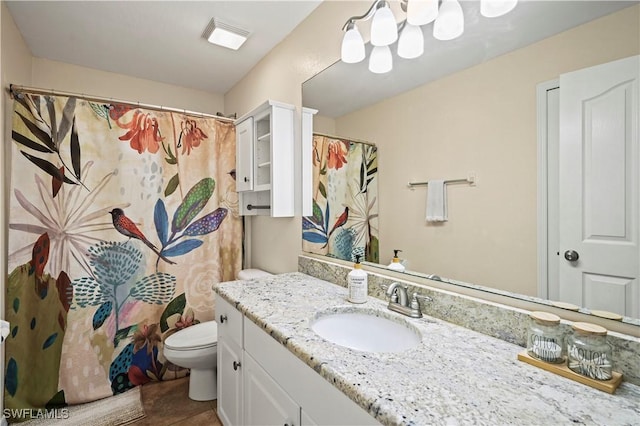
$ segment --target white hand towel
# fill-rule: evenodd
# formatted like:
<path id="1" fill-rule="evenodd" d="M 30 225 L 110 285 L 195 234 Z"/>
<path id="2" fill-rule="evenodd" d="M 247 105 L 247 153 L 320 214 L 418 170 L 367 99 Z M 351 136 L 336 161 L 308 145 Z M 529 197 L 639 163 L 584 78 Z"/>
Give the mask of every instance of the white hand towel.
<path id="1" fill-rule="evenodd" d="M 440 222 L 448 220 L 447 208 L 446 191 L 444 180 L 430 180 L 428 184 L 426 210 L 426 221 L 431 222 Z"/>

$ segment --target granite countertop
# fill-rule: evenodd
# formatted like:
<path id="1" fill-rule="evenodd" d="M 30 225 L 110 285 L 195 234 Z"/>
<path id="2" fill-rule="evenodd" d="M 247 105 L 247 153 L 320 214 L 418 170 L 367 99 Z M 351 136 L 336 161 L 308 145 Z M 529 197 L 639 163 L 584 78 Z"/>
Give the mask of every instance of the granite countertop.
<path id="1" fill-rule="evenodd" d="M 412 319 L 389 311 L 383 301 L 370 297 L 365 304 L 355 305 L 346 301 L 347 289 L 301 273 L 288 273 L 260 279 L 219 283 L 213 289 L 298 357 L 384 425 L 464 424 L 506 424 L 549 425 L 570 424 L 625 425 L 640 424 L 640 386 L 623 382 L 613 395 L 592 388 L 516 360 L 523 348 L 431 317 Z M 333 344 L 319 337 L 310 327 L 310 320 L 320 311 L 349 307 L 384 312 L 384 316 L 393 315 L 409 322 L 421 330 L 422 340 L 417 347 L 398 353 L 374 353 L 362 352 Z"/>

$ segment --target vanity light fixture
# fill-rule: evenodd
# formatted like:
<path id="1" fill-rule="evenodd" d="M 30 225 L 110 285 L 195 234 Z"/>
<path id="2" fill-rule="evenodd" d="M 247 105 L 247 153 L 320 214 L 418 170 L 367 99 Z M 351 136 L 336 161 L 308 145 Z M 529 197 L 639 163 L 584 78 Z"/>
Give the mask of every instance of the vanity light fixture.
<path id="1" fill-rule="evenodd" d="M 371 55 L 369 59 L 369 70 L 374 73 L 379 74 L 383 74 L 391 71 L 393 65 L 392 58 L 392 54 L 389 46 L 374 46 Z"/>
<path id="2" fill-rule="evenodd" d="M 203 36 L 206 39 L 211 43 L 234 50 L 238 50 L 247 39 L 251 32 L 236 27 L 226 23 L 217 18 L 213 18 L 204 31 Z"/>
<path id="3" fill-rule="evenodd" d="M 366 57 L 364 41 L 354 22 L 347 22 L 346 31 L 342 42 L 341 55 L 342 60 L 346 63 L 357 63 L 363 60 Z"/>
<path id="4" fill-rule="evenodd" d="M 393 62 L 390 45 L 397 41 L 397 53 L 400 58 L 413 59 L 422 55 L 424 51 L 424 38 L 422 26 L 433 23 L 433 37 L 439 40 L 452 40 L 460 36 L 464 31 L 464 16 L 462 8 L 458 0 L 400 0 L 401 9 L 407 14 L 406 18 L 397 24 L 387 0 L 375 0 L 367 12 L 362 15 L 349 18 L 342 29 L 345 33 L 342 41 L 341 52 L 341 60 L 346 63 L 358 63 L 366 57 L 364 40 L 356 25 L 357 21 L 366 21 L 372 19 L 370 39 L 373 48 L 369 61 L 369 71 L 376 73 L 384 73 L 392 70 Z M 518 0 L 480 0 L 480 10 L 482 15 L 489 18 L 501 16 L 512 10 L 516 5 Z"/>
<path id="5" fill-rule="evenodd" d="M 439 9 L 438 15 L 434 22 L 433 33 L 434 38 L 445 41 L 454 39 L 462 35 L 464 28 L 464 15 L 460 3 L 456 0 L 443 0 Z"/>
<path id="6" fill-rule="evenodd" d="M 515 8 L 518 0 L 481 0 L 480 5 L 480 11 L 483 16 L 489 18 L 498 17 L 503 15 L 509 12 Z"/>
<path id="7" fill-rule="evenodd" d="M 376 3 L 376 11 L 374 12 L 371 27 L 371 44 L 374 46 L 387 46 L 398 40 L 398 31 L 396 21 L 387 1 L 383 0 Z"/>

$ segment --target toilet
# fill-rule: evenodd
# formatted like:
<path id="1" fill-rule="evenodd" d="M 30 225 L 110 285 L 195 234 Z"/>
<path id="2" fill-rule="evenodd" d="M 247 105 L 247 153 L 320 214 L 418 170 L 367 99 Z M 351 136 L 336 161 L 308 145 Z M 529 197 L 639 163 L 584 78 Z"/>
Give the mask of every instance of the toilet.
<path id="1" fill-rule="evenodd" d="M 213 321 L 206 321 L 183 329 L 169 336 L 164 342 L 163 352 L 166 359 L 178 366 L 191 369 L 189 383 L 189 398 L 198 401 L 205 401 L 217 399 L 217 323 Z M 257 269 L 247 269 L 239 271 L 237 279 L 244 280 L 269 276 L 273 274 Z"/>

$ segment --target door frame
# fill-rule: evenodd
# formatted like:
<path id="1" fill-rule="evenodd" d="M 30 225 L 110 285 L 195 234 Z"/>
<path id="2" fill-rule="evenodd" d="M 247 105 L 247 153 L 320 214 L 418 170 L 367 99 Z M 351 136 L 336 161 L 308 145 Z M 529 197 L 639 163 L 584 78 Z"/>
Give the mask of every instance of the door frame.
<path id="1" fill-rule="evenodd" d="M 559 79 L 555 79 L 540 83 L 536 87 L 537 111 L 537 241 L 537 282 L 538 298 L 549 299 L 549 284 L 548 275 L 550 262 L 558 259 L 549 259 L 548 217 L 549 213 L 549 200 L 554 192 L 548 190 L 549 186 L 548 174 L 549 170 L 548 160 L 550 151 L 547 128 L 548 128 L 548 108 L 547 91 L 560 88 Z M 557 181 L 554 194 L 557 200 Z"/>

